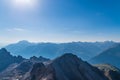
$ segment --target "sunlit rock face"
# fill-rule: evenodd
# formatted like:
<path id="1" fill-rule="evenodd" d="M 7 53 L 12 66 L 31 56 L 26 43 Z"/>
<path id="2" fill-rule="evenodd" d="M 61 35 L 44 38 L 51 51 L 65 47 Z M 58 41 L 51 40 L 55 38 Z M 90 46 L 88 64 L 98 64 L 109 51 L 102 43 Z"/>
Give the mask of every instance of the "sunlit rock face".
<path id="1" fill-rule="evenodd" d="M 120 80 L 120 70 L 117 68 L 109 64 L 98 64 L 100 65 L 96 65 L 94 66 L 99 67 L 97 68 L 104 72 L 105 76 L 109 78 L 109 80 Z"/>

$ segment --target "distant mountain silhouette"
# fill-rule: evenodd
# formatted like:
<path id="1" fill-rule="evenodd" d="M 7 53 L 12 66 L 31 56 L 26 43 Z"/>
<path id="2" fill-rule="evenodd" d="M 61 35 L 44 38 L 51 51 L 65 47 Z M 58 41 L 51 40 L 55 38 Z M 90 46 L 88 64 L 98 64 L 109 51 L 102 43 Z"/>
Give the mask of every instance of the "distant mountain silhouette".
<path id="1" fill-rule="evenodd" d="M 112 47 L 104 51 L 100 54 L 90 60 L 89 62 L 95 64 L 102 63 L 106 63 L 111 64 L 115 66 L 120 68 L 120 44 L 117 45 Z"/>
<path id="2" fill-rule="evenodd" d="M 20 42 L 13 44 L 11 44 L 7 46 L 6 45 L 6 49 L 12 53 L 14 55 L 20 55 L 26 58 L 28 58 L 32 56 L 41 56 L 50 58 L 54 58 L 63 54 L 64 53 L 73 53 L 78 56 L 85 60 L 87 60 L 93 57 L 94 56 L 95 56 L 99 53 L 116 44 L 116 43 L 111 41 L 101 42 L 93 42 L 95 43 L 89 42 L 79 42 L 63 43 L 58 43 L 60 44 L 52 43 L 31 43 L 27 41 L 20 41 Z"/>
<path id="3" fill-rule="evenodd" d="M 3 49 L 0 49 L 0 72 L 7 68 L 7 67 L 13 63 L 19 63 L 23 61 L 25 59 L 20 56 L 16 57 L 17 56 L 12 56 L 5 48 L 1 48 Z"/>

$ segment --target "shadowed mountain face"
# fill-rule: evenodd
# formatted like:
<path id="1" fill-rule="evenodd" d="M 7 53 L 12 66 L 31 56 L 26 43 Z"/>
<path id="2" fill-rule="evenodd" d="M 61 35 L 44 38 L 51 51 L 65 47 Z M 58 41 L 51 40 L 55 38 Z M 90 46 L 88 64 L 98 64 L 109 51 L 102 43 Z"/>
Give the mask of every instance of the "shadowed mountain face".
<path id="1" fill-rule="evenodd" d="M 120 44 L 117 45 L 106 50 L 97 56 L 91 59 L 90 62 L 94 64 L 102 63 L 106 63 L 111 64 L 119 68 L 120 68 Z"/>
<path id="2" fill-rule="evenodd" d="M 14 63 L 19 63 L 23 61 L 24 59 L 20 56 L 16 57 L 11 55 L 5 48 L 1 48 L 3 49 L 0 49 L 0 72 L 7 68 L 8 66 Z"/>
<path id="3" fill-rule="evenodd" d="M 30 73 L 30 76 L 24 80 L 108 80 L 108 78 L 106 78 L 100 70 L 90 65 L 86 62 L 83 61 L 76 56 L 71 54 L 66 54 L 56 59 L 49 63 L 50 64 L 45 65 L 41 63 L 38 63 L 33 66 L 33 68 Z"/>
<path id="4" fill-rule="evenodd" d="M 97 42 L 93 43 L 89 42 L 79 42 L 63 43 L 58 44 L 52 43 L 32 43 L 25 41 L 21 41 L 15 44 L 11 44 L 7 46 L 6 47 L 7 50 L 9 51 L 14 55 L 20 55 L 24 57 L 28 58 L 32 56 L 41 56 L 50 58 L 54 58 L 58 56 L 63 55 L 63 53 L 75 53 L 76 56 L 77 54 L 77 56 L 82 58 L 82 59 L 86 60 L 90 59 L 90 58 L 95 56 L 99 53 L 103 51 L 111 46 L 115 45 L 117 43 L 113 42 L 108 42 L 110 41 L 102 42 Z"/>
<path id="5" fill-rule="evenodd" d="M 106 64 L 102 65 L 97 65 L 96 67 L 92 66 L 86 62 L 84 61 L 83 61 L 75 55 L 71 54 L 64 54 L 63 56 L 59 57 L 54 60 L 51 61 L 51 60 L 41 57 L 36 57 L 34 56 L 29 59 L 26 59 L 24 60 L 20 63 L 13 63 L 7 67 L 4 71 L 0 72 L 0 79 L 5 80 L 120 80 L 120 70 L 115 67 Z M 4 48 L 3 50 L 5 50 Z"/>
<path id="6" fill-rule="evenodd" d="M 9 66 L 3 71 L 0 73 L 0 79 L 5 80 L 24 80 L 24 77 L 25 79 L 28 74 L 29 76 L 30 71 L 35 63 L 39 63 L 48 61 L 50 60 L 42 57 L 34 57 L 36 56 L 32 57 L 29 59 L 27 59 L 21 62 L 22 63 L 16 63 L 18 64 L 14 63 Z"/>

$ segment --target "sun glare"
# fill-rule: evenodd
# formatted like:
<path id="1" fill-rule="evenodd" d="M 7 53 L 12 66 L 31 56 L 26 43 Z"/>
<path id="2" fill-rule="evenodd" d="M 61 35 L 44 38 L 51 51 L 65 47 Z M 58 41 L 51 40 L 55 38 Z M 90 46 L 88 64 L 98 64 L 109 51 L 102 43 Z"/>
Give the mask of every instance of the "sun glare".
<path id="1" fill-rule="evenodd" d="M 33 2 L 33 0 L 14 0 L 14 3 L 18 5 L 31 5 Z"/>
<path id="2" fill-rule="evenodd" d="M 16 9 L 18 7 L 21 8 L 25 8 L 23 9 L 30 7 L 35 7 L 37 2 L 35 1 L 37 0 L 12 0 L 13 5 Z"/>

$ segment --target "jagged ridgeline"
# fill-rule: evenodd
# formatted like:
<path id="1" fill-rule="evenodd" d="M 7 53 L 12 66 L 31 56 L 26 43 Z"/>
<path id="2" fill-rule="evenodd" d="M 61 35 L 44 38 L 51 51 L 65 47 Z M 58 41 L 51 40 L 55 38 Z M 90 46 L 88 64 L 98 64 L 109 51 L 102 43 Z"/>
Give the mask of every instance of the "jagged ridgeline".
<path id="1" fill-rule="evenodd" d="M 3 57 L 1 61 L 8 63 L 5 68 L 2 68 L 2 64 L 0 67 L 2 70 L 0 73 L 0 79 L 3 80 L 120 80 L 120 70 L 117 68 L 110 65 L 104 64 L 93 66 L 79 58 L 77 56 L 70 53 L 67 53 L 53 60 L 50 60 L 46 58 L 40 57 L 36 57 L 34 56 L 29 59 L 25 59 L 19 56 L 20 57 L 15 57 L 13 56 L 3 48 L 3 49 L 0 50 L 0 57 Z M 6 58 L 3 56 L 9 56 L 8 59 L 7 61 Z M 4 55 L 3 54 L 4 52 Z M 15 60 L 12 60 L 13 59 Z"/>
<path id="2" fill-rule="evenodd" d="M 5 48 L 1 48 L 3 49 L 0 49 L 0 72 L 7 68 L 10 64 L 15 63 L 19 63 L 23 61 L 25 59 L 20 56 L 16 56 L 18 57 L 14 56 L 13 56 L 9 53 L 11 52 L 8 52 Z"/>

